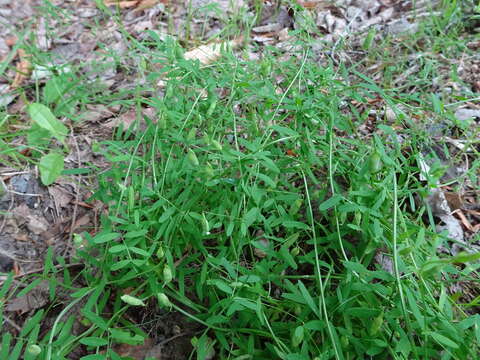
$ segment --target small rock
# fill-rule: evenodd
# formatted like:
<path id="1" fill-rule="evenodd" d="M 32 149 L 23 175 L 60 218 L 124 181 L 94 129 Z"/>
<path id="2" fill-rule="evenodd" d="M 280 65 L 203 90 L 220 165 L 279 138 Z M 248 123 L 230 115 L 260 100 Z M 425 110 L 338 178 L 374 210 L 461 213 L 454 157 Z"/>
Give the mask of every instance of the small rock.
<path id="1" fill-rule="evenodd" d="M 391 23 L 387 26 L 387 32 L 391 34 L 412 34 L 417 32 L 419 27 L 418 23 L 412 23 L 408 22 L 405 18 L 403 18 L 399 20 Z"/>
<path id="2" fill-rule="evenodd" d="M 461 108 L 462 109 L 457 109 L 455 113 L 455 117 L 460 121 L 464 121 L 476 119 L 480 119 L 480 110 L 475 109 Z"/>
<path id="3" fill-rule="evenodd" d="M 13 267 L 14 264 L 12 259 L 9 257 L 0 254 L 0 272 L 4 273 L 8 273 Z"/>
<path id="4" fill-rule="evenodd" d="M 267 253 L 263 250 L 259 248 L 255 248 L 254 251 L 255 256 L 256 256 L 261 259 L 265 258 L 267 255 Z M 267 240 L 268 239 L 262 238 L 258 240 L 258 242 L 262 247 L 267 248 L 268 248 L 269 244 L 269 241 Z"/>
<path id="5" fill-rule="evenodd" d="M 396 115 L 394 111 L 390 107 L 386 107 L 384 114 L 385 118 L 389 124 L 394 123 L 396 119 Z"/>
<path id="6" fill-rule="evenodd" d="M 39 218 L 31 217 L 27 225 L 28 229 L 35 234 L 38 235 L 44 232 L 48 229 L 48 225 L 45 219 Z"/>

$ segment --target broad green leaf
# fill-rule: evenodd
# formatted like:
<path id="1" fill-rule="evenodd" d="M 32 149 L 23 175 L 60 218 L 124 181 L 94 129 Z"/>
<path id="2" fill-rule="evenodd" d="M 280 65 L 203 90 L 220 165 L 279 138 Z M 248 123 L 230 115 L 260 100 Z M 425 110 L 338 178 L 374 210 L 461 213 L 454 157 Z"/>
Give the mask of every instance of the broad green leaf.
<path id="1" fill-rule="evenodd" d="M 47 186 L 55 182 L 62 172 L 64 168 L 64 158 L 61 154 L 57 153 L 49 153 L 40 159 L 39 167 L 41 178 L 42 183 Z"/>
<path id="2" fill-rule="evenodd" d="M 36 122 L 39 126 L 49 131 L 52 136 L 53 136 L 63 143 L 68 132 L 66 126 L 55 117 L 49 108 L 42 104 L 38 103 L 33 103 L 28 106 L 27 110 L 32 120 Z"/>
<path id="3" fill-rule="evenodd" d="M 293 347 L 297 347 L 300 345 L 304 338 L 304 327 L 302 326 L 298 326 L 295 330 L 292 337 L 292 343 Z"/>
<path id="4" fill-rule="evenodd" d="M 44 101 L 48 104 L 54 103 L 60 100 L 64 95 L 70 84 L 67 80 L 67 76 L 61 76 L 57 77 L 54 77 L 47 81 L 43 89 Z"/>

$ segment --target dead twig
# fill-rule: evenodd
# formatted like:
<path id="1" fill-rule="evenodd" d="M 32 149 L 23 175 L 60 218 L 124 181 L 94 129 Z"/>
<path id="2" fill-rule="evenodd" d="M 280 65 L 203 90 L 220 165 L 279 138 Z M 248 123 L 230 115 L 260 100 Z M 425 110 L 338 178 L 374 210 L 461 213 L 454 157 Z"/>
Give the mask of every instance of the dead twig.
<path id="1" fill-rule="evenodd" d="M 3 317 L 4 321 L 8 323 L 8 324 L 14 328 L 19 332 L 21 332 L 21 327 L 17 325 L 14 321 L 9 318 L 4 313 Z"/>

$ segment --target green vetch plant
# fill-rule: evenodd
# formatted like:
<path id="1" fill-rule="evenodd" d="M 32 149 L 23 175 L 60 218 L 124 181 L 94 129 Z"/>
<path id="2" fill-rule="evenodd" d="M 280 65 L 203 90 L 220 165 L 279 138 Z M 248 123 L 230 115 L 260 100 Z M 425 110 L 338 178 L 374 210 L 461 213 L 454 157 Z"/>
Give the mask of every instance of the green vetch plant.
<path id="1" fill-rule="evenodd" d="M 354 137 L 356 122 L 340 111 L 342 102 L 352 98 L 365 103 L 372 90 L 391 102 L 399 94 L 383 90 L 364 77 L 364 83 L 350 87 L 335 79 L 335 72 L 306 61 L 303 65 L 294 59 L 272 68 L 268 75 L 252 75 L 255 64 L 233 60 L 214 67 L 200 68 L 194 63 L 181 61 L 170 63 L 167 58 L 162 65 L 173 75 L 166 84 L 166 97 L 140 100 L 157 110 L 156 118 L 145 118 L 146 130 L 139 134 L 100 144 L 105 157 L 112 162 L 112 168 L 100 177 L 100 189 L 94 197 L 111 205 L 109 214 L 103 217 L 103 231 L 93 237 L 84 235 L 90 245 L 101 249 L 102 259 L 96 265 L 116 288 L 135 288 L 143 302 L 156 299 L 158 307 L 177 310 L 203 326 L 220 358 L 239 357 L 296 359 L 389 356 L 396 358 L 422 358 L 445 352 L 454 357 L 467 358 L 477 352 L 474 332 L 463 338 L 465 323 L 451 321 L 463 312 L 453 303 L 444 300 L 438 307 L 435 287 L 436 277 L 423 277 L 420 268 L 429 262 L 434 234 L 421 229 L 423 225 L 408 213 L 407 206 L 419 186 L 403 150 L 412 145 L 395 141 L 393 129 L 387 126 L 369 142 Z M 391 258 L 396 270 L 391 273 L 375 264 L 374 259 L 380 252 Z M 272 83 L 272 75 L 282 73 L 285 79 L 279 85 Z M 228 87 L 227 96 L 218 97 L 223 87 Z M 195 346 L 201 359 L 207 356 Z M 275 86 L 284 90 L 277 95 Z"/>

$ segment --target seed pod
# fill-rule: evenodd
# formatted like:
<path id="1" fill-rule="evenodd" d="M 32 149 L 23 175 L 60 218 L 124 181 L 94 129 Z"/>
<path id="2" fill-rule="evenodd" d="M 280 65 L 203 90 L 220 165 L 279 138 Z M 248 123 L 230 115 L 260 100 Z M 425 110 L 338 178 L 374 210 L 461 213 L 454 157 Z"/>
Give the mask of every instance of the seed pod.
<path id="1" fill-rule="evenodd" d="M 188 132 L 187 136 L 187 140 L 189 141 L 193 141 L 196 137 L 197 128 L 196 127 L 192 127 L 190 131 Z"/>
<path id="2" fill-rule="evenodd" d="M 293 204 L 290 206 L 289 213 L 292 216 L 296 215 L 300 209 L 303 203 L 303 200 L 301 199 L 296 199 Z"/>
<path id="3" fill-rule="evenodd" d="M 141 299 L 128 295 L 123 295 L 122 297 L 121 295 L 121 300 L 126 303 L 133 306 L 145 306 L 145 304 Z"/>
<path id="4" fill-rule="evenodd" d="M 174 47 L 175 53 L 175 57 L 179 60 L 183 59 L 184 58 L 184 54 L 183 50 L 181 46 L 176 46 Z"/>
<path id="5" fill-rule="evenodd" d="M 164 257 L 165 253 L 161 244 L 158 249 L 156 254 L 157 258 L 162 259 Z"/>
<path id="6" fill-rule="evenodd" d="M 199 164 L 199 161 L 195 153 L 192 149 L 189 149 L 187 154 L 187 158 L 191 165 L 196 166 L 200 165 Z"/>
<path id="7" fill-rule="evenodd" d="M 214 99 L 214 100 L 210 105 L 207 111 L 206 115 L 207 117 L 211 116 L 216 107 L 217 103 L 217 99 Z"/>
<path id="8" fill-rule="evenodd" d="M 221 151 L 223 148 L 221 144 L 217 140 L 213 139 L 211 139 L 211 143 L 214 148 L 219 151 Z"/>
<path id="9" fill-rule="evenodd" d="M 157 298 L 160 306 L 161 305 L 163 307 L 171 307 L 172 305 L 172 304 L 169 299 L 165 294 L 160 292 L 160 293 L 157 294 Z"/>
<path id="10" fill-rule="evenodd" d="M 36 356 L 40 354 L 42 350 L 40 346 L 36 344 L 32 344 L 28 346 L 26 350 L 27 353 L 35 357 Z"/>
<path id="11" fill-rule="evenodd" d="M 210 235 L 210 229 L 208 221 L 206 218 L 204 213 L 202 213 L 202 220 L 201 218 L 202 226 L 203 230 L 205 235 Z"/>
<path id="12" fill-rule="evenodd" d="M 292 344 L 294 347 L 298 347 L 300 345 L 304 338 L 304 330 L 303 326 L 298 326 L 295 330 L 293 335 L 292 338 Z"/>
<path id="13" fill-rule="evenodd" d="M 383 164 L 380 157 L 379 153 L 375 151 L 370 157 L 369 160 L 369 168 L 371 173 L 375 173 L 379 172 L 382 168 Z"/>
<path id="14" fill-rule="evenodd" d="M 166 283 L 170 283 L 173 279 L 172 271 L 168 265 L 165 265 L 163 270 L 163 274 L 164 282 Z"/>
<path id="15" fill-rule="evenodd" d="M 166 117 L 164 114 L 165 113 L 161 113 L 158 120 L 158 128 L 162 130 L 165 130 L 167 128 L 167 124 Z"/>
<path id="16" fill-rule="evenodd" d="M 78 249 L 83 247 L 83 239 L 81 235 L 75 233 L 74 232 L 73 237 L 74 246 Z"/>
<path id="17" fill-rule="evenodd" d="M 83 326 L 88 327 L 92 325 L 92 322 L 88 319 L 85 317 L 81 317 L 79 321 Z"/>
<path id="18" fill-rule="evenodd" d="M 296 256 L 300 253 L 300 249 L 297 245 L 297 247 L 293 248 L 290 253 L 291 253 L 292 256 Z"/>
<path id="19" fill-rule="evenodd" d="M 212 178 L 213 176 L 214 178 L 214 171 L 212 167 L 209 163 L 207 163 L 204 168 L 205 173 L 208 179 Z"/>
<path id="20" fill-rule="evenodd" d="M 380 315 L 374 318 L 370 327 L 369 331 L 370 335 L 374 336 L 375 335 L 377 334 L 383 324 L 383 311 Z"/>

